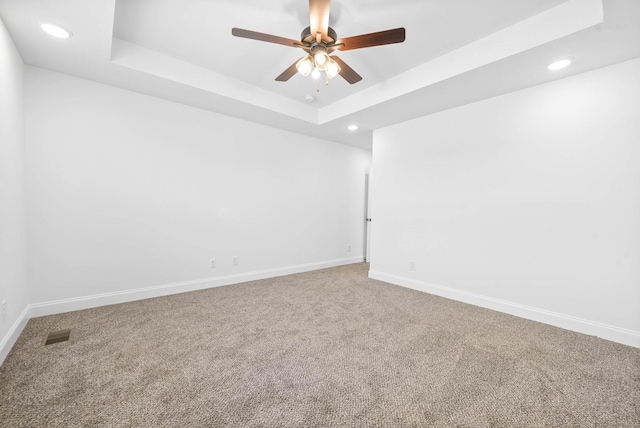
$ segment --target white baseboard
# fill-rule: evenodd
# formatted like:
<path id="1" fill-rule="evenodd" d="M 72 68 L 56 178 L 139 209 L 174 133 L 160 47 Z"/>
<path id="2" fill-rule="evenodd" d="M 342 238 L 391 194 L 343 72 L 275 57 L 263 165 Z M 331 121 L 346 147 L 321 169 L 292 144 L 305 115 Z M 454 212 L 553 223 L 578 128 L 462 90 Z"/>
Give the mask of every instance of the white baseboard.
<path id="1" fill-rule="evenodd" d="M 218 277 L 208 278 L 169 284 L 85 296 L 74 298 L 28 304 L 23 311 L 20 316 L 0 343 L 0 365 L 3 363 L 30 318 L 55 314 L 132 301 L 228 285 L 310 271 L 350 264 L 362 262 L 364 257 L 359 256 L 349 258 L 326 261 L 265 270 Z"/>
<path id="2" fill-rule="evenodd" d="M 132 301 L 181 293 L 263 279 L 299 273 L 355 263 L 364 261 L 362 256 L 326 261 L 257 271 L 217 277 L 199 279 L 188 281 L 106 293 L 85 296 L 74 298 L 30 304 L 29 317 L 37 317 Z"/>
<path id="3" fill-rule="evenodd" d="M 577 332 L 598 337 L 626 345 L 640 348 L 640 332 L 613 326 L 541 309 L 460 290 L 435 284 L 371 270 L 368 277 L 378 280 L 435 295 L 510 314 L 523 318 L 536 321 Z"/>
<path id="4" fill-rule="evenodd" d="M 3 363 L 15 343 L 26 325 L 29 319 L 29 305 L 27 305 L 12 326 L 0 343 L 0 365 Z"/>

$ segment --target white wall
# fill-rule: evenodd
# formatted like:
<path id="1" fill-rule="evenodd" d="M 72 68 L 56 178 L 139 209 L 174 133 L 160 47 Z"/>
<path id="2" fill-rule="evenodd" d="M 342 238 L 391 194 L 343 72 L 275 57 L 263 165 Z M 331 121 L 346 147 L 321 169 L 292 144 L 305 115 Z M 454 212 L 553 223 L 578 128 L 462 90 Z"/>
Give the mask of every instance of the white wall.
<path id="1" fill-rule="evenodd" d="M 30 278 L 35 314 L 78 308 L 75 299 L 102 293 L 116 295 L 140 288 L 174 284 L 179 291 L 362 260 L 365 168 L 371 165 L 371 152 L 291 133 L 28 66 L 26 76 L 27 141 L 30 248 Z M 44 302 L 50 302 L 54 309 L 36 310 Z M 214 257 L 219 267 L 210 270 L 209 263 Z M 232 266 L 232 257 L 238 255 L 240 266 Z M 148 297 L 149 292 L 120 299 Z M 100 298 L 87 306 L 108 301 Z"/>
<path id="2" fill-rule="evenodd" d="M 640 347 L 640 78 L 640 59 L 623 63 L 407 122 L 373 132 L 373 241 L 370 276 L 395 283 L 546 322 Z M 416 261 L 416 271 L 409 270 L 409 261 Z"/>
<path id="3" fill-rule="evenodd" d="M 24 173 L 24 111 L 23 107 L 24 67 L 22 60 L 6 30 L 4 24 L 0 19 L 0 301 L 6 301 L 6 319 L 0 318 L 0 364 L 21 330 L 22 313 L 27 306 L 28 300 L 26 245 L 26 231 Z"/>

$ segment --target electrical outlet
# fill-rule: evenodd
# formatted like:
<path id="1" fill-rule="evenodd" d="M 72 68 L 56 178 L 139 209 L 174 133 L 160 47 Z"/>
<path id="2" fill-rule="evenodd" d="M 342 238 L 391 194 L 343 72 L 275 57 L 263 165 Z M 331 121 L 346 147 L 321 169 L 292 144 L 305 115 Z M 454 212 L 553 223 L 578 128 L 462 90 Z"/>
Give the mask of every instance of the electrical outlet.
<path id="1" fill-rule="evenodd" d="M 210 268 L 213 269 L 217 267 L 217 264 L 216 259 L 212 259 L 210 263 Z"/>
<path id="2" fill-rule="evenodd" d="M 3 300 L 1 304 L 2 317 L 2 321 L 5 321 L 6 319 L 6 300 Z"/>
<path id="3" fill-rule="evenodd" d="M 409 261 L 409 269 L 413 271 L 417 270 L 416 269 L 416 262 L 414 261 Z"/>
<path id="4" fill-rule="evenodd" d="M 347 252 L 351 252 L 351 245 L 348 245 L 347 248 Z"/>
<path id="5" fill-rule="evenodd" d="M 232 261 L 233 266 L 238 266 L 239 264 L 239 256 L 233 256 Z"/>

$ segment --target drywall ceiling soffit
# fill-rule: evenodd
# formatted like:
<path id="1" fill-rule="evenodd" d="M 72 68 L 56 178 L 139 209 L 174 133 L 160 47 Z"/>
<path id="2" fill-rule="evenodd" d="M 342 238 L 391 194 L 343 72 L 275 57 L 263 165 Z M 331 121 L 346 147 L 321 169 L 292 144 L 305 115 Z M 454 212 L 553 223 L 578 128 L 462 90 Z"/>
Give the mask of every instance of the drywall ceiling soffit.
<path id="1" fill-rule="evenodd" d="M 308 22 L 308 2 L 304 0 L 276 0 L 268 2 L 253 0 L 216 1 L 190 0 L 115 0 L 95 2 L 80 0 L 0 0 L 0 14 L 26 63 L 32 65 L 304 134 L 369 149 L 371 130 L 419 116 L 638 56 L 640 51 L 637 34 L 639 9 L 637 0 L 604 0 L 595 0 L 475 1 L 397 0 L 332 1 L 330 24 L 343 37 L 402 26 L 407 29 L 407 40 L 402 44 L 343 52 L 339 55 L 363 76 L 363 81 L 351 86 L 340 78 L 331 79 L 329 85 L 296 75 L 287 83 L 276 82 L 273 78 L 303 54 L 299 49 L 233 37 L 231 27 L 245 28 L 295 39 Z M 53 21 L 71 29 L 75 37 L 64 41 L 51 39 L 36 28 L 43 21 Z M 552 75 L 545 67 L 552 58 L 567 55 L 576 56 L 576 68 Z M 351 134 L 345 126 L 354 122 L 360 125 L 360 131 Z M 310 104 L 304 99 L 312 94 L 317 100 Z"/>

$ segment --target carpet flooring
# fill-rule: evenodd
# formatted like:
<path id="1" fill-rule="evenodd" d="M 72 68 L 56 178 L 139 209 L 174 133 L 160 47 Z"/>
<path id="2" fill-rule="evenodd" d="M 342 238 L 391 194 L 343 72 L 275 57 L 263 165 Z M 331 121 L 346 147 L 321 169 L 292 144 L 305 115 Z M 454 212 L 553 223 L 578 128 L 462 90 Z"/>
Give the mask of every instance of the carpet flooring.
<path id="1" fill-rule="evenodd" d="M 368 264 L 360 264 L 31 319 L 0 369 L 0 426 L 5 427 L 332 427 L 640 427 L 640 349 L 630 347 L 400 287 L 367 278 Z M 45 346 L 42 342 L 50 331 L 73 329 L 72 340 Z"/>

